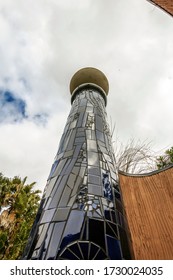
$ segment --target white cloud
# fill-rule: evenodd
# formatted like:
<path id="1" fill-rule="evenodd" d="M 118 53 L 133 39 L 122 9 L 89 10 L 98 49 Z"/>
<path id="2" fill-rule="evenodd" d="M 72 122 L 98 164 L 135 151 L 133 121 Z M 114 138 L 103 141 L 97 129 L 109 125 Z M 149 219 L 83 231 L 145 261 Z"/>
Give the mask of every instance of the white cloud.
<path id="1" fill-rule="evenodd" d="M 173 47 L 172 18 L 165 13 L 144 0 L 123 0 L 119 1 L 111 0 L 84 0 L 36 0 L 8 0 L 4 1 L 0 0 L 0 59 L 1 63 L 0 72 L 0 88 L 9 90 L 27 103 L 26 111 L 29 118 L 18 124 L 1 125 L 0 153 L 1 161 L 0 171 L 9 176 L 17 175 L 24 176 L 28 175 L 30 181 L 38 181 L 38 186 L 42 187 L 45 182 L 58 147 L 58 141 L 64 127 L 70 107 L 69 83 L 72 75 L 80 68 L 90 66 L 98 68 L 106 74 L 110 84 L 110 91 L 107 109 L 108 114 L 116 124 L 120 138 L 125 141 L 132 137 L 143 140 L 148 139 L 154 142 L 156 147 L 165 147 L 172 144 L 173 134 L 170 124 L 173 120 L 171 105 L 173 101 L 172 91 L 173 85 L 173 62 L 172 51 Z M 47 124 L 42 126 L 32 122 L 33 115 L 44 114 L 49 116 Z"/>

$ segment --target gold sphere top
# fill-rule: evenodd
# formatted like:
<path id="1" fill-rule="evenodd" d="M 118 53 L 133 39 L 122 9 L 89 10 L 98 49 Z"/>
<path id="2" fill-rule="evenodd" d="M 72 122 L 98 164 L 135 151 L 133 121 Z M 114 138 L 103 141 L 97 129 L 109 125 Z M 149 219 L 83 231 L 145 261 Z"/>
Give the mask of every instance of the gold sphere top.
<path id="1" fill-rule="evenodd" d="M 70 83 L 70 91 L 72 95 L 75 89 L 76 89 L 83 84 L 94 84 L 99 87 L 102 88 L 105 94 L 108 95 L 109 88 L 109 84 L 107 79 L 105 75 L 99 70 L 95 68 L 89 67 L 85 67 L 87 68 L 83 68 L 76 72 L 73 76 Z"/>

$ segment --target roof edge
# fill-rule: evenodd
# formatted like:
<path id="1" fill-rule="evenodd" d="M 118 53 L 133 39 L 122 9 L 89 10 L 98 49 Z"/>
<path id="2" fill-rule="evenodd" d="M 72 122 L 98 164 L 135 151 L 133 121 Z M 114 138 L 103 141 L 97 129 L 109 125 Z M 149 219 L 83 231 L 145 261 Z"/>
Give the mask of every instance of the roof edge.
<path id="1" fill-rule="evenodd" d="M 135 174 L 129 173 L 123 172 L 125 171 L 118 170 L 118 174 L 131 177 L 136 177 L 140 178 L 138 177 L 143 177 L 155 175 L 159 173 L 163 172 L 169 169 L 173 168 L 173 164 L 171 164 L 161 169 L 152 171 L 147 173 Z"/>
<path id="2" fill-rule="evenodd" d="M 173 13 L 171 13 L 171 12 L 160 5 L 156 3 L 151 0 L 147 0 L 148 2 L 157 7 L 160 8 L 160 9 L 168 14 L 173 17 Z"/>

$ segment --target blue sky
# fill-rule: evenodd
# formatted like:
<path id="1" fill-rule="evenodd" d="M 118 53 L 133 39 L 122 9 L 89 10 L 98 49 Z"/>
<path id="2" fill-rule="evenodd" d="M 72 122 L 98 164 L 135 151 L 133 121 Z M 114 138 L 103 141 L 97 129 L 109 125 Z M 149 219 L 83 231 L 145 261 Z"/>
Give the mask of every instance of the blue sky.
<path id="1" fill-rule="evenodd" d="M 173 24 L 172 17 L 162 11 L 145 0 L 84 0 L 36 0 L 8 0 L 4 1 L 0 0 L 0 105 L 0 172 L 7 176 L 18 175 L 22 177 L 28 176 L 28 182 L 36 181 L 39 188 L 43 189 L 47 179 L 70 108 L 70 99 L 69 86 L 70 80 L 74 73 L 81 68 L 89 66 L 96 67 L 105 73 L 109 81 L 110 87 L 107 109 L 108 117 L 116 125 L 116 132 L 113 140 L 125 143 L 132 138 L 138 140 L 152 142 L 154 151 L 162 151 L 172 145 L 173 133 L 172 127 L 173 119 L 172 107 L 173 101 L 172 89 L 173 85 Z"/>
<path id="2" fill-rule="evenodd" d="M 34 122 L 38 125 L 46 125 L 48 116 L 48 114 L 44 113 L 36 113 L 38 114 L 28 116 L 27 113 L 27 104 L 22 98 L 18 97 L 17 98 L 13 92 L 0 90 L 0 123 L 5 124 L 5 123 L 14 124 L 16 125 L 21 122 L 25 120 L 29 121 Z"/>
<path id="3" fill-rule="evenodd" d="M 16 98 L 13 93 L 12 93 L 8 91 L 0 91 L 0 122 L 11 122 L 9 123 L 17 122 L 21 121 L 27 117 L 26 114 L 26 103 L 20 98 Z"/>

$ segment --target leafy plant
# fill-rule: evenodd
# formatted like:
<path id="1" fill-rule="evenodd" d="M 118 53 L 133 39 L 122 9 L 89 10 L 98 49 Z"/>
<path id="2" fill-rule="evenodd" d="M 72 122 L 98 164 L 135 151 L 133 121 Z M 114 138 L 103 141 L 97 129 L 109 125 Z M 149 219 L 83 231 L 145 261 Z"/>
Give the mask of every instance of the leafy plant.
<path id="1" fill-rule="evenodd" d="M 171 149 L 166 150 L 164 154 L 158 157 L 156 161 L 157 168 L 160 169 L 168 166 L 172 164 L 173 164 L 173 147 L 169 148 Z"/>
<path id="2" fill-rule="evenodd" d="M 37 211 L 39 204 L 40 199 L 39 190 L 34 190 L 35 183 L 30 184 L 26 184 L 27 177 L 22 180 L 21 178 L 17 177 L 12 178 L 12 179 L 5 177 L 0 173 L 0 259 L 19 259 L 21 256 L 28 238 L 30 230 L 34 221 Z"/>

